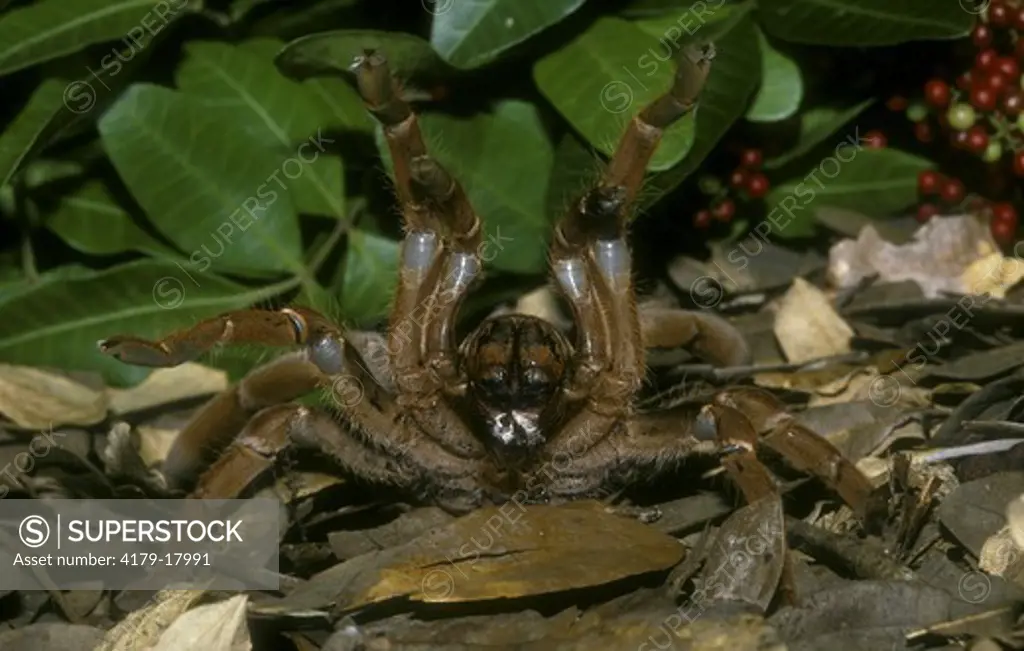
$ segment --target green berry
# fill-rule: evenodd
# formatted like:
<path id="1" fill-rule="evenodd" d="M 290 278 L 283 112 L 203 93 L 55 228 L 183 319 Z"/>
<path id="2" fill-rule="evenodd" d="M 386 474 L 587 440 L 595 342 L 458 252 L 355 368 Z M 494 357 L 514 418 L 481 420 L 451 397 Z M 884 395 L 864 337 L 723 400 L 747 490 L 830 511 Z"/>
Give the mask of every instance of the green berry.
<path id="1" fill-rule="evenodd" d="M 998 161 L 1002 158 L 1003 150 L 1001 143 L 996 140 L 991 140 L 984 151 L 982 158 L 986 163 L 993 163 Z"/>
<path id="2" fill-rule="evenodd" d="M 947 117 L 950 127 L 956 130 L 961 131 L 967 130 L 975 124 L 976 116 L 974 108 L 968 104 L 962 103 L 955 103 L 948 110 Z"/>
<path id="3" fill-rule="evenodd" d="M 703 175 L 698 181 L 698 187 L 703 194 L 711 196 L 715 195 L 721 191 L 722 185 L 718 178 L 710 175 Z"/>
<path id="4" fill-rule="evenodd" d="M 928 115 L 928 109 L 922 102 L 914 102 L 906 109 L 906 117 L 913 122 L 920 122 L 926 119 Z"/>

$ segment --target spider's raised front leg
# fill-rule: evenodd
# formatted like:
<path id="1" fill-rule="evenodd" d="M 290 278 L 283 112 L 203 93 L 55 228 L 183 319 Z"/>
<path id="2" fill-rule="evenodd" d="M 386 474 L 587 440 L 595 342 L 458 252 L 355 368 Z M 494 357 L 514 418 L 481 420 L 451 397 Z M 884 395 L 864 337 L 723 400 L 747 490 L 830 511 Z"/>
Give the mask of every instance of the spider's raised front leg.
<path id="1" fill-rule="evenodd" d="M 586 463 L 574 463 L 632 416 L 634 397 L 645 377 L 644 338 L 632 283 L 631 254 L 626 238 L 627 225 L 648 164 L 666 128 L 696 108 L 697 99 L 707 77 L 714 52 L 711 45 L 688 46 L 682 50 L 674 84 L 667 93 L 642 110 L 629 125 L 600 181 L 578 201 L 558 223 L 551 248 L 551 263 L 557 284 L 571 306 L 577 329 L 575 370 L 566 387 L 566 399 L 584 406 L 546 446 L 546 454 L 552 459 L 568 456 L 575 462 L 544 482 L 552 495 L 579 496 L 599 487 L 602 477 L 589 471 Z"/>
<path id="2" fill-rule="evenodd" d="M 454 328 L 459 309 L 468 290 L 481 271 L 480 257 L 481 223 L 459 183 L 427 151 L 416 114 L 403 98 L 382 54 L 368 50 L 353 66 L 360 92 L 370 112 L 380 121 L 392 158 L 396 191 L 403 213 L 405 236 L 402 247 L 399 280 L 389 322 L 388 349 L 401 413 L 450 453 L 468 459 L 482 458 L 486 451 L 444 399 L 464 392 L 466 382 L 459 368 Z"/>

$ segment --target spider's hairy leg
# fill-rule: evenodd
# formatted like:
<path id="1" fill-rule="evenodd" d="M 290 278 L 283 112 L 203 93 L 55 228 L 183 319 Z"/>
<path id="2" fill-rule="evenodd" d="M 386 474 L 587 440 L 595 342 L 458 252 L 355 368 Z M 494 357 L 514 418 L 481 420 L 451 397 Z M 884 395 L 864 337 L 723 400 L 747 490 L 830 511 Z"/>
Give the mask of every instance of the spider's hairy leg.
<path id="1" fill-rule="evenodd" d="M 480 271 L 481 224 L 462 187 L 427 151 L 415 112 L 401 96 L 399 85 L 392 77 L 386 60 L 380 52 L 369 51 L 357 58 L 353 67 L 360 92 L 369 110 L 381 124 L 391 154 L 397 196 L 402 208 L 406 233 L 402 251 L 399 283 L 390 319 L 389 344 L 396 381 L 403 392 L 423 395 L 439 389 L 432 379 L 434 374 L 420 372 L 429 365 L 443 381 L 455 382 L 455 358 L 454 323 L 463 298 Z M 418 318 L 413 317 L 420 309 L 424 313 Z"/>
<path id="2" fill-rule="evenodd" d="M 685 348 L 703 360 L 716 366 L 735 366 L 749 364 L 751 360 L 751 352 L 745 338 L 733 325 L 723 318 L 709 312 L 647 306 L 641 306 L 639 313 L 641 331 L 645 348 Z"/>
<path id="3" fill-rule="evenodd" d="M 173 367 L 195 360 L 216 346 L 236 343 L 275 346 L 289 346 L 306 343 L 311 335 L 324 331 L 337 331 L 336 327 L 320 314 L 307 308 L 291 308 L 279 310 L 250 309 L 225 313 L 198 323 L 192 327 L 176 331 L 160 340 L 149 340 L 127 335 L 117 335 L 98 342 L 99 351 L 127 364 L 151 367 Z"/>
<path id="4" fill-rule="evenodd" d="M 644 345 L 631 275 L 631 255 L 626 239 L 627 224 L 647 166 L 666 128 L 695 109 L 698 96 L 708 75 L 713 48 L 708 45 L 683 48 L 673 87 L 632 119 L 599 183 L 572 207 L 556 227 L 551 252 L 554 274 L 561 290 L 572 306 L 579 334 L 577 340 L 578 370 L 566 393 L 572 400 L 589 396 L 591 407 L 626 414 L 630 400 L 641 384 L 645 370 Z"/>

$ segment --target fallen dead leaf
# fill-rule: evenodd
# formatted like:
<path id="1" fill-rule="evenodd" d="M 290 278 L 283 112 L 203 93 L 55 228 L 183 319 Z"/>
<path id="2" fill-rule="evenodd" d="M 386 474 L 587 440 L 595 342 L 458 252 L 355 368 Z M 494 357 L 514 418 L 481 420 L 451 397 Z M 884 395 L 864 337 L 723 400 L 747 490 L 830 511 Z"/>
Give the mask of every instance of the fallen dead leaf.
<path id="1" fill-rule="evenodd" d="M 52 622 L 31 624 L 22 628 L 0 632 L 0 649 L 15 651 L 64 651 L 68 649 L 89 648 L 103 637 L 103 630 L 89 626 Z"/>
<path id="2" fill-rule="evenodd" d="M 885 240 L 872 225 L 865 225 L 857 239 L 844 239 L 833 246 L 830 252 L 828 274 L 829 282 L 839 288 L 855 287 L 868 276 L 878 275 L 878 282 L 897 282 L 910 280 L 918 284 L 926 298 L 935 298 L 945 293 L 967 294 L 974 293 L 979 284 L 976 271 L 969 271 L 974 263 L 998 253 L 999 249 L 986 225 L 971 215 L 933 218 L 919 228 L 911 242 L 901 245 L 897 245 Z"/>
<path id="3" fill-rule="evenodd" d="M 107 400 L 106 396 L 66 377 L 34 368 L 2 364 L 0 368 L 0 413 L 18 426 L 28 429 L 44 429 L 57 425 L 93 425 L 105 420 L 107 412 Z"/>
<path id="4" fill-rule="evenodd" d="M 252 645 L 246 622 L 246 609 L 249 598 L 245 595 L 238 595 L 222 602 L 201 606 L 183 613 L 163 633 L 152 651 L 251 651 Z"/>
<path id="5" fill-rule="evenodd" d="M 823 292 L 798 276 L 782 298 L 775 316 L 774 332 L 788 361 L 798 363 L 850 352 L 850 340 L 854 334 L 853 330 L 836 312 Z"/>
<path id="6" fill-rule="evenodd" d="M 151 602 L 142 608 L 134 611 L 107 632 L 102 641 L 93 651 L 144 651 L 149 649 L 160 640 L 163 633 L 181 614 L 185 612 L 204 595 L 205 590 L 164 590 L 157 593 Z"/>
<path id="7" fill-rule="evenodd" d="M 157 369 L 138 385 L 128 389 L 107 388 L 107 393 L 111 410 L 116 415 L 140 411 L 154 407 L 192 398 L 215 394 L 227 389 L 229 384 L 226 372 L 194 363 L 187 363 L 175 367 Z"/>

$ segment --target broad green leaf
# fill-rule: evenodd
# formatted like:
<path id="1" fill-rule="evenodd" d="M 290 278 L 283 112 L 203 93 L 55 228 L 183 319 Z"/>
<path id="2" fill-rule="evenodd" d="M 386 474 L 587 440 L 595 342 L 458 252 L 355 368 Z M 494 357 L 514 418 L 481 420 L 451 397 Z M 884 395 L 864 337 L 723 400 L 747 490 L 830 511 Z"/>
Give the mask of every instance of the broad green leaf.
<path id="1" fill-rule="evenodd" d="M 201 103 L 194 102 L 188 96 L 154 85 L 136 84 L 103 116 L 98 125 L 103 144 L 119 174 L 159 231 L 188 254 L 194 271 L 201 273 L 210 267 L 242 273 L 290 272 L 304 274 L 298 220 L 283 180 L 298 171 L 274 150 L 253 144 L 245 131 L 214 117 Z"/>
<path id="2" fill-rule="evenodd" d="M 102 181 L 92 179 L 72 193 L 61 196 L 59 204 L 52 214 L 44 215 L 46 227 L 75 249 L 87 254 L 98 255 L 110 255 L 133 251 L 148 253 L 157 257 L 178 258 L 182 257 L 141 228 L 117 202 Z"/>
<path id="3" fill-rule="evenodd" d="M 14 175 L 27 161 L 33 155 L 37 153 L 62 130 L 78 119 L 78 115 L 66 107 L 69 85 L 65 81 L 57 79 L 47 79 L 35 90 L 26 105 L 0 135 L 0 187 L 8 184 Z"/>
<path id="4" fill-rule="evenodd" d="M 896 149 L 865 149 L 854 134 L 837 140 L 836 148 L 825 157 L 814 162 L 812 167 L 803 174 L 773 188 L 766 199 L 773 234 L 783 238 L 807 236 L 814 232 L 815 211 L 824 207 L 835 207 L 861 212 L 873 217 L 884 217 L 913 205 L 918 200 L 917 177 L 920 172 L 935 167 L 933 162 Z"/>
<path id="5" fill-rule="evenodd" d="M 522 273 L 537 273 L 545 269 L 551 216 L 546 212 L 547 190 L 554 159 L 553 149 L 535 105 L 516 100 L 507 100 L 494 106 L 491 112 L 464 119 L 442 114 L 430 113 L 420 116 L 421 127 L 428 149 L 452 175 L 460 181 L 483 224 L 483 239 L 480 254 L 485 263 L 501 270 Z M 378 147 L 390 168 L 387 148 L 378 129 Z"/>
<path id="6" fill-rule="evenodd" d="M 9 363 L 55 367 L 63 369 L 101 372 L 107 381 L 119 385 L 135 383 L 145 378 L 150 370 L 125 365 L 99 352 L 96 342 L 116 334 L 128 334 L 149 338 L 158 338 L 224 311 L 241 309 L 275 295 L 282 290 L 283 285 L 249 289 L 212 274 L 202 274 L 191 278 L 180 266 L 167 262 L 142 260 L 82 276 L 73 276 L 60 282 L 44 282 L 3 303 L 5 318 L 0 321 L 0 358 Z"/>
<path id="7" fill-rule="evenodd" d="M 202 0 L 38 0 L 29 6 L 12 10 L 0 17 L 0 76 L 35 64 L 79 51 L 89 45 L 121 39 L 127 44 L 133 41 L 140 42 L 147 33 L 157 32 L 182 14 L 197 10 Z"/>
<path id="8" fill-rule="evenodd" d="M 644 194 L 644 205 L 649 206 L 662 196 L 676 187 L 699 167 L 721 138 L 743 113 L 760 77 L 760 51 L 757 44 L 755 25 L 750 15 L 746 14 L 715 40 L 716 55 L 696 113 L 696 126 L 694 142 L 684 161 L 670 169 L 654 177 L 647 187 L 650 191 Z"/>
<path id="9" fill-rule="evenodd" d="M 670 88 L 676 71 L 671 53 L 672 43 L 665 44 L 632 23 L 617 18 L 600 18 L 588 29 L 564 47 L 541 59 L 534 65 L 533 76 L 541 92 L 590 144 L 607 155 L 611 155 L 631 118 L 645 106 Z M 679 162 L 691 147 L 693 139 L 693 114 L 685 117 L 668 129 L 648 168 L 652 170 L 664 170 Z"/>
<path id="10" fill-rule="evenodd" d="M 293 38 L 317 32 L 343 27 L 362 17 L 361 6 L 364 0 L 320 0 L 311 4 L 297 4 L 283 3 L 276 0 L 266 0 L 276 6 L 276 11 L 262 17 L 248 30 L 251 36 L 272 36 L 282 38 Z M 240 0 L 253 2 L 257 0 Z"/>
<path id="11" fill-rule="evenodd" d="M 796 61 L 773 48 L 759 28 L 757 32 L 762 56 L 762 71 L 761 84 L 745 117 L 752 122 L 776 122 L 788 118 L 797 112 L 803 98 L 803 82 L 800 69 Z"/>
<path id="12" fill-rule="evenodd" d="M 598 154 L 584 143 L 573 132 L 566 132 L 555 146 L 555 160 L 548 185 L 547 214 L 551 216 L 552 220 L 556 220 L 564 214 L 572 202 L 577 201 L 589 187 L 598 180 L 602 169 L 602 162 Z"/>
<path id="13" fill-rule="evenodd" d="M 340 281 L 340 310 L 345 321 L 363 325 L 373 325 L 387 315 L 397 280 L 400 242 L 355 229 L 349 232 L 348 245 Z"/>
<path id="14" fill-rule="evenodd" d="M 342 164 L 339 157 L 328 153 L 334 139 L 328 134 L 343 126 L 321 96 L 305 85 L 284 77 L 274 65 L 271 56 L 260 57 L 255 48 L 246 49 L 218 42 L 193 42 L 186 45 L 186 58 L 178 68 L 176 78 L 179 88 L 200 102 L 213 119 L 232 124 L 245 131 L 254 145 L 279 152 L 283 159 L 295 159 L 297 173 L 287 175 L 292 202 L 300 212 L 345 218 Z M 283 44 L 273 41 L 263 41 L 263 52 L 278 51 Z"/>
<path id="15" fill-rule="evenodd" d="M 800 157 L 809 152 L 869 106 L 874 103 L 876 99 L 869 99 L 852 106 L 840 109 L 831 107 L 817 107 L 809 109 L 800 116 L 800 131 L 797 142 L 792 149 L 785 153 L 764 162 L 764 169 L 776 169 Z"/>
<path id="16" fill-rule="evenodd" d="M 37 291 L 46 284 L 59 283 L 78 278 L 90 277 L 95 274 L 95 270 L 76 264 L 69 264 L 41 273 L 34 279 L 30 279 L 19 273 L 17 279 L 12 282 L 5 281 L 0 288 L 0 307 L 17 297 L 33 291 Z"/>
<path id="17" fill-rule="evenodd" d="M 319 75 L 343 73 L 348 74 L 353 61 L 366 50 L 376 50 L 386 54 L 391 70 L 402 78 L 436 77 L 447 73 L 452 68 L 443 61 L 425 40 L 411 34 L 370 30 L 337 30 L 308 35 L 294 40 L 285 45 L 275 61 L 285 74 L 300 78 Z"/>
<path id="18" fill-rule="evenodd" d="M 861 47 L 894 45 L 911 41 L 933 39 L 953 39 L 966 36 L 972 28 L 977 16 L 963 8 L 963 2 L 924 0 L 759 0 L 759 13 L 761 24 L 768 33 L 780 39 L 798 43 L 820 45 Z"/>
<path id="19" fill-rule="evenodd" d="M 520 0 L 433 0 L 424 5 L 433 16 L 430 41 L 434 48 L 446 61 L 461 69 L 469 69 L 481 66 L 494 60 L 506 50 L 565 18 L 583 5 L 584 0 L 547 0 L 543 2 L 524 2 Z"/>

